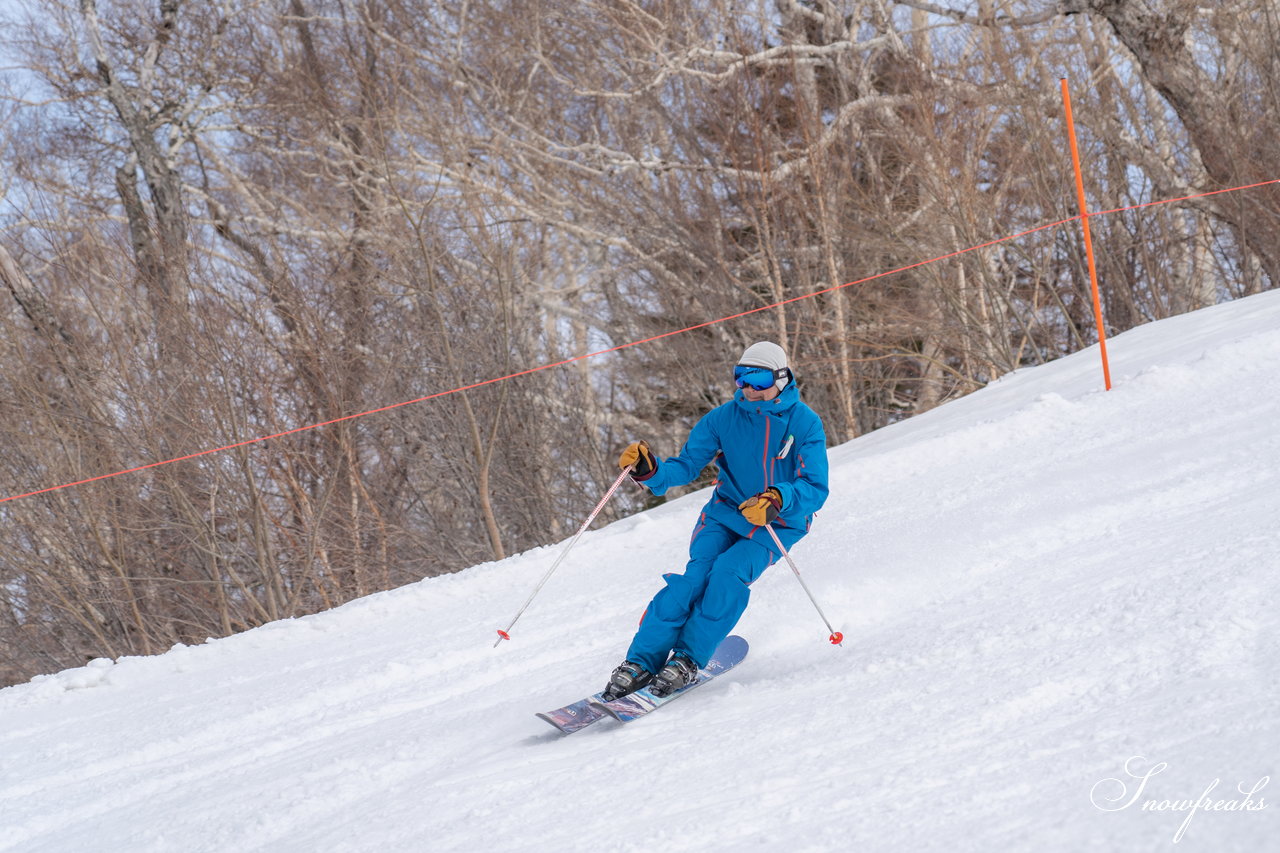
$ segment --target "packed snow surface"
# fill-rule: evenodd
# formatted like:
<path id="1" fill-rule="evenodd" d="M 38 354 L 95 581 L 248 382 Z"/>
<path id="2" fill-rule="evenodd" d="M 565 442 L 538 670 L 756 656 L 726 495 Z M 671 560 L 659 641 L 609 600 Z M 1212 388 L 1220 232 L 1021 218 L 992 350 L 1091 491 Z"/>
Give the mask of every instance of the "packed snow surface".
<path id="1" fill-rule="evenodd" d="M 1142 327 L 1109 341 L 1115 389 L 1103 392 L 1097 348 L 1010 376 L 967 398 L 832 449 L 832 497 L 793 556 L 844 640 L 843 648 L 827 644 L 825 627 L 784 563 L 756 583 L 751 606 L 736 631 L 751 640 L 751 654 L 737 669 L 635 723 L 608 720 L 566 737 L 533 716 L 601 689 L 665 571 L 680 570 L 702 492 L 585 534 L 499 649 L 492 642 L 564 546 L 552 546 L 357 601 L 339 609 L 148 658 L 107 659 L 0 691 L 0 851 L 733 851 L 1280 850 L 1278 683 L 1280 672 L 1280 291 Z"/>

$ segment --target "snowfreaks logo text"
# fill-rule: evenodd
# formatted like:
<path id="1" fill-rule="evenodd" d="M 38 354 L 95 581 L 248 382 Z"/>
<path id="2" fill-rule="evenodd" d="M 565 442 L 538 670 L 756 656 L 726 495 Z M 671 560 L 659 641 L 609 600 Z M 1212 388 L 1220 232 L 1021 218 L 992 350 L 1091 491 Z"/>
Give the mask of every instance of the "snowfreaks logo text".
<path id="1" fill-rule="evenodd" d="M 1141 811 L 1186 813 L 1173 837 L 1174 843 L 1180 842 L 1197 812 L 1260 811 L 1266 808 L 1266 802 L 1256 795 L 1269 784 L 1269 776 L 1264 776 L 1253 783 L 1240 782 L 1236 786 L 1239 795 L 1213 796 L 1221 782 L 1219 778 L 1212 779 L 1197 799 L 1145 799 L 1140 806 Z M 1150 795 L 1148 788 L 1150 780 L 1168 768 L 1167 762 L 1160 762 L 1143 771 L 1146 759 L 1141 756 L 1135 756 L 1125 761 L 1124 770 L 1130 781 L 1117 778 L 1104 779 L 1094 785 L 1090 793 L 1090 800 L 1097 809 L 1109 812 L 1123 811 L 1137 804 L 1144 794 Z M 1130 785 L 1136 785 L 1130 794 Z"/>

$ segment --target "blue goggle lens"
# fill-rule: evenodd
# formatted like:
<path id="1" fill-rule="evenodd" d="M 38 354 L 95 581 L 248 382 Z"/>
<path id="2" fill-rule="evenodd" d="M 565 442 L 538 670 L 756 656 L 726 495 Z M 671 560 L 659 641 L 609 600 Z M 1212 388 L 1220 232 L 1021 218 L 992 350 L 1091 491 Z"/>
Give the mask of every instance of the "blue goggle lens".
<path id="1" fill-rule="evenodd" d="M 753 366 L 740 365 L 735 366 L 734 375 L 735 383 L 738 388 L 748 387 L 761 391 L 766 390 L 774 386 L 777 380 L 776 372 L 770 369 Z"/>

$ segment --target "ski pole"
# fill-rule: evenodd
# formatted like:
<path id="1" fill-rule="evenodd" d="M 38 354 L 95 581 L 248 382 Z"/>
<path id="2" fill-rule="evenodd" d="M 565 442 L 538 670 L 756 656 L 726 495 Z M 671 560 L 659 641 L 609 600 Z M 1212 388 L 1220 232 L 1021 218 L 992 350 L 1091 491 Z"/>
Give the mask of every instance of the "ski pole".
<path id="1" fill-rule="evenodd" d="M 554 572 L 625 479 L 631 472 L 634 466 L 629 464 L 622 471 L 561 553 L 538 583 L 529 597 L 520 608 L 505 630 L 501 629 L 497 631 L 499 638 L 494 645 L 494 649 L 504 640 L 510 640 L 510 631 Z"/>
<path id="2" fill-rule="evenodd" d="M 787 562 L 825 624 L 829 632 L 829 641 L 836 645 L 842 645 L 843 637 L 841 632 L 834 630 L 802 577 L 796 564 L 789 554 L 770 524 L 766 523 L 764 527 L 769 533 L 780 552 Z"/>

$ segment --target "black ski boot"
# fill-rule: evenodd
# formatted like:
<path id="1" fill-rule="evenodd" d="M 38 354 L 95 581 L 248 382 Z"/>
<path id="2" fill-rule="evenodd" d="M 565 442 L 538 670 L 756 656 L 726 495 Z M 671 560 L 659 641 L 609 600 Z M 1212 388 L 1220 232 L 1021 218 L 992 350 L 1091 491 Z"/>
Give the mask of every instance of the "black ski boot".
<path id="1" fill-rule="evenodd" d="M 625 661 L 612 672 L 608 685 L 602 695 L 602 699 L 607 702 L 626 696 L 648 685 L 654 678 L 653 674 L 640 665 L 630 661 Z"/>
<path id="2" fill-rule="evenodd" d="M 683 652 L 676 652 L 659 673 L 654 677 L 649 691 L 655 696 L 662 698 L 688 686 L 696 679 L 698 672 L 698 665 Z"/>

